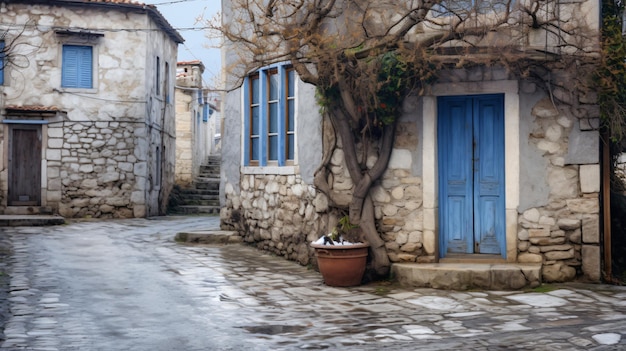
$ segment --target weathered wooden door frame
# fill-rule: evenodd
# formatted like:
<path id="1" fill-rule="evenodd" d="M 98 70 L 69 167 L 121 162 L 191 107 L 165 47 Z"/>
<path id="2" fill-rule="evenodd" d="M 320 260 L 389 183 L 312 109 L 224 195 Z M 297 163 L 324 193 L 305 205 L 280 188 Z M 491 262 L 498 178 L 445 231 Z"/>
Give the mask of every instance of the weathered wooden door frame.
<path id="1" fill-rule="evenodd" d="M 42 186 L 41 188 L 42 171 L 41 167 L 43 142 L 42 144 L 42 124 L 9 124 L 7 129 L 8 149 L 8 157 L 7 168 L 8 174 L 7 179 L 8 183 L 7 194 L 7 206 L 42 206 Z M 30 162 L 29 172 L 33 172 L 27 177 L 17 174 L 16 167 L 23 166 L 27 161 L 16 155 L 16 149 L 15 132 L 19 130 L 26 130 L 35 131 L 36 135 L 35 141 L 30 152 L 33 158 Z M 28 195 L 33 195 L 33 198 L 23 199 L 19 198 L 20 194 L 13 193 L 15 191 L 14 183 L 23 181 L 29 181 L 28 187 L 32 187 L 32 191 Z"/>
<path id="2" fill-rule="evenodd" d="M 439 260 L 438 223 L 438 196 L 437 143 L 437 97 L 447 95 L 488 94 L 504 94 L 505 124 L 505 152 L 506 158 L 505 173 L 506 191 L 505 200 L 506 222 L 506 262 L 517 262 L 517 243 L 518 215 L 520 180 L 519 158 L 520 150 L 520 117 L 519 82 L 514 80 L 463 82 L 434 84 L 428 93 L 420 99 L 422 134 L 422 174 L 424 187 L 423 198 L 423 232 L 424 248 L 427 255 L 432 255 L 435 260 Z"/>

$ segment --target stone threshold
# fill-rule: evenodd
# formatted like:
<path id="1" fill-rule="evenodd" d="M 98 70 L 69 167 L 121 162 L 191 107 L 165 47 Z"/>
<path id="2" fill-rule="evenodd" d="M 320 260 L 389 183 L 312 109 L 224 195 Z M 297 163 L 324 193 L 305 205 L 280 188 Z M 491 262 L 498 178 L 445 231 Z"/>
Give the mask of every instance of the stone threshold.
<path id="1" fill-rule="evenodd" d="M 235 231 L 213 230 L 200 230 L 196 231 L 192 231 L 180 232 L 176 234 L 174 239 L 178 242 L 198 244 L 234 244 L 243 242 L 243 238 Z"/>
<path id="2" fill-rule="evenodd" d="M 469 290 L 473 289 L 488 290 L 517 290 L 536 287 L 541 285 L 541 264 L 495 263 L 455 262 L 439 263 L 393 263 L 391 269 L 392 277 L 401 285 L 405 287 L 423 287 L 450 290 Z"/>
<path id="3" fill-rule="evenodd" d="M 48 215 L 28 215 L 8 214 L 0 215 L 0 226 L 8 226 L 12 227 L 21 226 L 43 226 L 60 225 L 65 224 L 65 220 L 62 216 Z"/>

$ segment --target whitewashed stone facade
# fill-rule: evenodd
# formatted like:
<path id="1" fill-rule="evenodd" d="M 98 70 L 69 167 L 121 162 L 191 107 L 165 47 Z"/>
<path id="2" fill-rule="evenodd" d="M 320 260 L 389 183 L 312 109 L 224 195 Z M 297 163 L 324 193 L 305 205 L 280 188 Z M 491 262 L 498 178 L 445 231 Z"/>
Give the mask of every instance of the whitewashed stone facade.
<path id="1" fill-rule="evenodd" d="M 476 91 L 470 93 L 501 91 L 516 97 L 507 101 L 516 112 L 506 118 L 518 120 L 516 129 L 507 121 L 507 144 L 517 137 L 517 148 L 507 155 L 507 167 L 515 169 L 517 174 L 507 171 L 507 262 L 543 264 L 543 282 L 570 281 L 579 278 L 597 282 L 600 278 L 599 176 L 598 133 L 592 125 L 597 125 L 598 111 L 593 103 L 580 104 L 575 116 L 569 108 L 556 109 L 547 94 L 528 81 L 512 81 L 504 74 L 499 74 L 502 80 L 487 82 L 481 80 Z M 433 160 L 432 118 L 436 118 L 426 105 L 441 92 L 456 93 L 444 80 L 432 89 L 435 95 L 407 98 L 388 169 L 372 191 L 378 228 L 392 262 L 432 263 L 439 261 L 437 237 L 437 182 L 426 181 L 436 176 L 436 165 Z M 247 242 L 303 264 L 315 263 L 309 243 L 327 231 L 327 200 L 312 185 L 311 174 L 269 174 L 261 170 L 256 174 L 241 174 L 235 183 L 229 181 L 232 172 L 239 172 L 241 167 L 226 169 L 223 191 L 225 206 L 221 212 L 223 228 L 240 230 Z M 349 191 L 353 186 L 343 165 L 343 152 L 338 148 L 331 158 L 332 184 L 335 190 Z M 234 111 L 238 108 L 236 98 L 229 107 Z"/>
<path id="2" fill-rule="evenodd" d="M 25 214 L 46 212 L 57 213 L 66 217 L 102 217 L 121 218 L 154 216 L 165 212 L 168 196 L 174 180 L 175 144 L 174 108 L 173 103 L 177 46 L 183 39 L 153 6 L 146 6 L 127 1 L 96 1 L 76 3 L 34 0 L 28 3 L 21 1 L 5 1 L 0 4 L 0 14 L 3 19 L 0 30 L 5 33 L 4 42 L 7 47 L 3 83 L 0 87 L 0 105 L 2 109 L 0 134 L 0 212 Z M 17 160 L 12 159 L 14 131 L 21 128 L 36 130 L 41 142 L 40 161 L 28 174 L 38 174 L 41 179 L 34 196 L 22 196 L 27 206 L 9 197 Z M 66 88 L 62 86 L 63 48 L 65 44 L 80 45 L 93 48 L 93 83 L 91 88 Z"/>

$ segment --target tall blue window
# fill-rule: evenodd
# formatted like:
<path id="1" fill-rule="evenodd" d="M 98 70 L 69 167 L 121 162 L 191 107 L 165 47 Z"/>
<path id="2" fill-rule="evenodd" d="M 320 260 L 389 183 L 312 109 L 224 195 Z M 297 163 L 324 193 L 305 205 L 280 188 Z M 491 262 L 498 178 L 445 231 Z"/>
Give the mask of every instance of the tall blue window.
<path id="1" fill-rule="evenodd" d="M 90 46 L 68 45 L 63 45 L 62 74 L 62 87 L 69 88 L 93 88 L 93 48 Z"/>
<path id="2" fill-rule="evenodd" d="M 5 60 L 5 52 L 4 54 L 5 45 L 4 41 L 0 41 L 0 85 L 3 85 L 4 83 Z"/>
<path id="3" fill-rule="evenodd" d="M 262 69 L 248 76 L 244 83 L 244 98 L 246 105 L 244 116 L 244 126 L 246 133 L 244 156 L 244 165 L 255 166 L 277 165 L 282 166 L 293 164 L 295 147 L 295 72 L 290 65 L 282 64 L 277 64 Z"/>

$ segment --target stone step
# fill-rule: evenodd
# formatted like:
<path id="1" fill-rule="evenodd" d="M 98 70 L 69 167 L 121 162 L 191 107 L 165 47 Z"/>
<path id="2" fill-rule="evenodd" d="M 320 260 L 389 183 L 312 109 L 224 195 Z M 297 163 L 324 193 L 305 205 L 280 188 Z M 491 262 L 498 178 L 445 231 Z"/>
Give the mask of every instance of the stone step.
<path id="1" fill-rule="evenodd" d="M 392 276 L 404 287 L 427 287 L 439 289 L 454 290 L 484 289 L 491 290 L 516 290 L 536 287 L 541 284 L 541 264 L 491 263 L 478 263 L 458 262 L 456 263 L 431 263 L 427 264 L 409 263 L 394 263 L 391 268 Z"/>
<path id="2" fill-rule="evenodd" d="M 182 197 L 182 199 L 198 201 L 198 200 L 202 201 L 203 200 L 210 200 L 208 201 L 218 200 L 219 202 L 219 194 L 215 193 L 208 194 L 196 193 L 188 192 L 190 193 L 185 193 Z"/>
<path id="3" fill-rule="evenodd" d="M 234 231 L 212 230 L 203 230 L 205 231 L 200 231 L 180 232 L 175 235 L 175 240 L 178 242 L 190 243 L 207 244 L 223 244 L 242 243 L 243 239 L 238 233 Z"/>
<path id="4" fill-rule="evenodd" d="M 201 178 L 219 178 L 220 176 L 220 170 L 218 169 L 214 170 L 203 170 L 198 173 L 198 177 Z"/>
<path id="5" fill-rule="evenodd" d="M 196 189 L 211 190 L 219 190 L 219 181 L 217 182 L 205 182 L 199 181 L 201 182 L 195 181 L 194 181 L 193 185 Z"/>
<path id="6" fill-rule="evenodd" d="M 220 178 L 219 176 L 215 177 L 205 177 L 199 176 L 194 179 L 194 183 L 210 183 L 214 182 L 219 184 L 220 180 Z"/>
<path id="7" fill-rule="evenodd" d="M 219 189 L 207 189 L 187 188 L 183 188 L 185 189 L 180 189 L 179 193 L 185 195 L 185 196 L 189 194 L 190 195 L 219 195 Z"/>
<path id="8" fill-rule="evenodd" d="M 208 206 L 188 205 L 181 206 L 177 206 L 173 211 L 174 213 L 185 214 L 219 214 L 220 210 L 220 206 Z"/>
<path id="9" fill-rule="evenodd" d="M 12 215 L 0 215 L 0 226 L 9 226 L 13 227 L 18 226 L 43 226 L 60 225 L 65 224 L 65 219 L 62 217 L 54 215 Z"/>
<path id="10" fill-rule="evenodd" d="M 179 206 L 210 206 L 219 207 L 219 199 L 207 200 L 200 200 L 188 199 L 182 198 Z"/>

